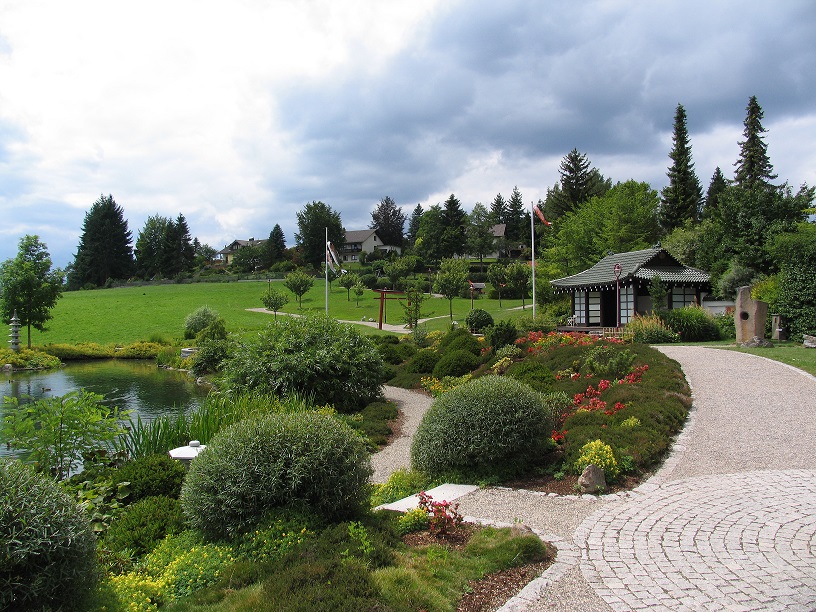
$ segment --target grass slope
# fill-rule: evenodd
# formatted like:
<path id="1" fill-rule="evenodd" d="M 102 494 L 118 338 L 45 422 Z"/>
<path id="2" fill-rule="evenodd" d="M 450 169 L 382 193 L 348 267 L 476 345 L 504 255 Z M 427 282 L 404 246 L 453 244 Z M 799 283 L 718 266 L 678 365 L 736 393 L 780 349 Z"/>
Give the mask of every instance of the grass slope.
<path id="1" fill-rule="evenodd" d="M 170 340 L 182 337 L 185 317 L 197 308 L 205 305 L 217 311 L 226 320 L 228 331 L 245 332 L 260 329 L 272 319 L 273 313 L 253 312 L 249 308 L 262 308 L 261 298 L 267 289 L 267 282 L 242 281 L 229 283 L 170 284 L 70 292 L 65 292 L 52 311 L 53 319 L 48 322 L 48 331 L 43 333 L 32 329 L 32 345 L 39 346 L 51 343 L 73 343 L 90 342 L 120 344 L 159 338 Z M 368 289 L 357 305 L 354 295 L 348 301 L 346 290 L 334 283 L 329 294 L 329 314 L 340 320 L 360 321 L 362 317 L 378 320 L 379 315 L 378 293 Z M 302 311 L 294 296 L 278 280 L 272 285 L 287 292 L 291 299 L 281 312 L 297 314 L 325 313 L 325 283 L 318 278 L 313 288 L 304 296 Z M 529 317 L 533 313 L 528 300 L 526 310 L 514 309 L 521 306 L 521 301 L 503 299 L 501 309 L 497 301 L 483 298 L 474 301 L 474 307 L 485 309 L 498 319 Z M 431 298 L 423 303 L 422 314 L 426 317 L 437 317 L 427 324 L 428 329 L 446 329 L 449 324 L 447 299 Z M 403 310 L 398 300 L 387 300 L 385 321 L 390 324 L 402 324 Z M 470 299 L 455 298 L 453 302 L 454 319 L 461 322 L 470 310 Z M 27 339 L 23 330 L 23 343 Z M 364 328 L 373 333 L 377 330 Z"/>

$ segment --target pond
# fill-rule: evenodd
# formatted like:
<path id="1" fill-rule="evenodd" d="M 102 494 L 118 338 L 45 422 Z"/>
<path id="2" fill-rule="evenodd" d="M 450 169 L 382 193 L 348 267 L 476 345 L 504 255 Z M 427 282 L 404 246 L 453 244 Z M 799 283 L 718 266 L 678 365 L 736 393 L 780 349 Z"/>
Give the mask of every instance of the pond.
<path id="1" fill-rule="evenodd" d="M 205 386 L 197 385 L 182 372 L 160 369 L 153 360 L 94 360 L 96 361 L 70 362 L 63 367 L 55 370 L 1 372 L 0 387 L 3 397 L 19 397 L 22 404 L 27 396 L 36 400 L 47 397 L 60 396 L 74 390 L 84 389 L 102 395 L 106 405 L 117 406 L 122 410 L 131 410 L 131 418 L 135 420 L 137 416 L 148 421 L 162 415 L 174 413 L 180 410 L 187 411 L 200 405 L 210 389 Z M 8 454 L 4 443 L 0 448 L 0 456 Z M 0 407 L 0 418 L 4 411 Z"/>

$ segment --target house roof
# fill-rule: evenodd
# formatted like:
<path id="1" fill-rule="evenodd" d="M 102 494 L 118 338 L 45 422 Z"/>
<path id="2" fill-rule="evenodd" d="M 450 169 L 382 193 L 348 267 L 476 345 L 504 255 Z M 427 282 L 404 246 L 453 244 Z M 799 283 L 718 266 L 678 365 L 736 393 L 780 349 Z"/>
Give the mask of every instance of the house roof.
<path id="1" fill-rule="evenodd" d="M 620 282 L 628 284 L 635 280 L 649 281 L 657 274 L 662 281 L 677 285 L 703 285 L 710 281 L 709 273 L 684 265 L 659 245 L 648 249 L 608 255 L 587 270 L 570 276 L 550 281 L 554 288 L 565 290 L 583 288 L 593 288 L 597 289 L 616 284 L 615 265 L 620 264 Z"/>
<path id="2" fill-rule="evenodd" d="M 344 239 L 346 244 L 357 243 L 362 243 L 366 241 L 376 230 L 372 229 L 367 229 L 363 230 L 356 230 L 346 231 Z"/>
<path id="3" fill-rule="evenodd" d="M 231 254 L 240 248 L 248 246 L 259 246 L 263 244 L 268 241 L 265 239 L 261 239 L 257 240 L 252 238 L 248 240 L 243 240 L 239 239 L 235 240 L 217 253 L 218 254 Z"/>

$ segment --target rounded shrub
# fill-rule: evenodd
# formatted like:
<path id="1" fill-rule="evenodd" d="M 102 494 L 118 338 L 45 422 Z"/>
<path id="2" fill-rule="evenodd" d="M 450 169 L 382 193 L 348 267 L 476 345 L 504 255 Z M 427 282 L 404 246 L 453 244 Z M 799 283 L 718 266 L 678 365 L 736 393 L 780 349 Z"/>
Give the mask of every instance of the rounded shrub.
<path id="1" fill-rule="evenodd" d="M 113 477 L 114 485 L 126 482 L 130 483 L 128 501 L 132 503 L 147 497 L 156 496 L 165 496 L 177 499 L 180 495 L 182 483 L 187 471 L 182 463 L 171 458 L 165 454 L 153 454 L 130 461 L 125 463 L 114 472 Z"/>
<path id="2" fill-rule="evenodd" d="M 711 314 L 701 307 L 697 306 L 689 306 L 670 310 L 666 314 L 666 323 L 669 328 L 680 335 L 680 339 L 685 342 L 696 342 L 716 340 L 720 340 L 720 331 Z"/>
<path id="3" fill-rule="evenodd" d="M 266 514 L 272 509 L 305 505 L 327 518 L 347 518 L 362 512 L 369 500 L 368 479 L 372 472 L 365 441 L 348 426 L 332 416 L 313 412 L 290 414 L 275 413 L 241 421 L 222 430 L 210 440 L 207 449 L 192 462 L 182 489 L 181 501 L 188 524 L 215 538 L 237 535 L 261 522 Z"/>
<path id="4" fill-rule="evenodd" d="M 493 326 L 494 322 L 493 317 L 485 310 L 476 308 L 471 310 L 466 316 L 465 321 L 466 325 L 471 332 L 476 333 L 480 333 L 487 327 Z"/>
<path id="5" fill-rule="evenodd" d="M 447 352 L 439 359 L 433 370 L 433 376 L 440 379 L 449 376 L 458 377 L 468 373 L 474 370 L 480 365 L 481 361 L 478 357 L 468 350 L 461 349 Z"/>
<path id="6" fill-rule="evenodd" d="M 311 397 L 316 405 L 332 404 L 338 411 L 354 411 L 379 398 L 388 370 L 376 346 L 353 325 L 343 323 L 322 314 L 309 317 L 284 317 L 270 324 L 254 337 L 235 349 L 224 363 L 220 384 L 230 390 L 283 396 L 292 395 Z"/>
<path id="7" fill-rule="evenodd" d="M 450 352 L 460 350 L 466 350 L 477 356 L 481 355 L 481 351 L 482 345 L 476 337 L 468 333 L 468 334 L 460 336 L 450 342 L 444 350 L 446 352 Z"/>
<path id="8" fill-rule="evenodd" d="M 108 547 L 115 551 L 129 550 L 140 556 L 150 552 L 160 540 L 169 534 L 180 533 L 184 527 L 184 521 L 180 502 L 176 499 L 164 496 L 154 496 L 145 498 L 129 506 L 111 523 L 105 536 L 105 542 Z"/>
<path id="9" fill-rule="evenodd" d="M 483 476 L 519 472 L 536 463 L 548 446 L 555 419 L 540 394 L 524 383 L 501 376 L 485 376 L 470 381 L 439 396 L 424 416 L 412 443 L 411 458 L 413 468 L 432 476 L 455 472 Z"/>
<path id="10" fill-rule="evenodd" d="M 440 354 L 431 349 L 421 349 L 415 353 L 406 366 L 406 370 L 410 373 L 432 373 L 440 358 Z"/>
<path id="11" fill-rule="evenodd" d="M 0 523 L 2 530 L 0 543 L 0 609 L 81 609 L 87 597 L 95 587 L 98 577 L 96 565 L 96 540 L 88 518 L 56 482 L 16 460 L 0 458 Z"/>
<path id="12" fill-rule="evenodd" d="M 487 328 L 484 333 L 486 342 L 496 350 L 504 346 L 513 344 L 519 336 L 518 330 L 512 321 L 504 320 L 492 326 Z"/>
<path id="13" fill-rule="evenodd" d="M 543 392 L 550 391 L 555 382 L 555 376 L 547 367 L 540 362 L 529 359 L 521 362 L 514 363 L 506 370 L 506 375 L 529 385 L 538 391 Z"/>
<path id="14" fill-rule="evenodd" d="M 207 306 L 201 306 L 186 317 L 184 326 L 185 326 L 184 339 L 194 339 L 198 333 L 205 329 L 217 320 L 220 317 L 216 311 Z"/>

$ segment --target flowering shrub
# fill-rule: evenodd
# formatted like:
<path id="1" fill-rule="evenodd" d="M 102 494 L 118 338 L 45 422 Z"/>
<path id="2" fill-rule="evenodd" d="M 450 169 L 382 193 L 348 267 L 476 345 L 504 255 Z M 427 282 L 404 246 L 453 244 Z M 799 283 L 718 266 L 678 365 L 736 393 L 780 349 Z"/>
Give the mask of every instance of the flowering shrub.
<path id="1" fill-rule="evenodd" d="M 631 416 L 624 420 L 620 423 L 620 427 L 625 428 L 632 429 L 641 426 L 641 421 L 637 417 Z"/>
<path id="2" fill-rule="evenodd" d="M 612 448 L 601 440 L 598 439 L 591 442 L 587 442 L 581 449 L 580 454 L 574 465 L 574 469 L 576 473 L 581 473 L 588 465 L 592 464 L 604 470 L 604 473 L 608 481 L 614 481 L 620 473 L 620 469 L 613 453 Z"/>
<path id="3" fill-rule="evenodd" d="M 429 515 L 428 510 L 422 507 L 418 507 L 410 510 L 400 516 L 397 522 L 397 530 L 400 535 L 404 535 L 428 529 L 430 524 Z"/>
<path id="4" fill-rule="evenodd" d="M 573 332 L 564 333 L 558 332 L 552 332 L 546 333 L 539 331 L 531 331 L 525 336 L 516 340 L 515 344 L 523 349 L 525 346 L 528 353 L 538 354 L 560 346 L 593 346 L 600 342 L 612 344 L 622 344 L 626 342 L 619 338 L 604 338 L 588 334 Z"/>
<path id="5" fill-rule="evenodd" d="M 504 374 L 513 362 L 510 357 L 503 357 L 497 361 L 491 368 L 491 373 L 498 375 Z"/>
<path id="6" fill-rule="evenodd" d="M 441 536 L 445 535 L 453 531 L 460 526 L 463 521 L 463 516 L 458 512 L 459 504 L 452 504 L 448 501 L 434 501 L 430 495 L 423 491 L 419 493 L 419 509 L 425 511 L 428 516 L 429 525 L 428 528 L 430 533 L 434 535 Z"/>
<path id="7" fill-rule="evenodd" d="M 431 394 L 435 398 L 446 392 L 451 390 L 471 380 L 472 374 L 469 373 L 459 377 L 449 376 L 444 376 L 441 380 L 435 377 L 421 377 L 420 384 L 424 390 Z"/>

